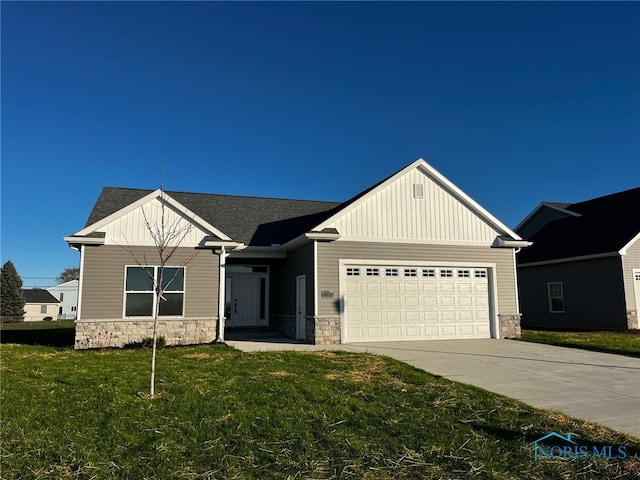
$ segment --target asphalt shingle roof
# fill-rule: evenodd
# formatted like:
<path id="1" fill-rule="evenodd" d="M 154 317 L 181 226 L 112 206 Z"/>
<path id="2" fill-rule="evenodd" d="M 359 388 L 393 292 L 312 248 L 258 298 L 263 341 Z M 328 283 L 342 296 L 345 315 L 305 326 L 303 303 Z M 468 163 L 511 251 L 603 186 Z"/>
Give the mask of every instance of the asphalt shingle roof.
<path id="1" fill-rule="evenodd" d="M 518 255 L 518 264 L 614 252 L 620 250 L 640 232 L 640 216 L 637 209 L 640 204 L 640 187 L 636 188 L 573 204 L 563 204 L 565 209 L 581 215 L 576 217 L 561 218 L 550 222 L 528 239 L 533 242 L 533 246 L 523 249 Z"/>
<path id="2" fill-rule="evenodd" d="M 167 191 L 167 194 L 203 219 L 235 240 L 253 246 L 268 246 L 272 244 L 282 244 L 306 232 L 333 214 L 343 204 L 336 202 L 329 202 L 226 195 Z M 89 226 L 149 194 L 153 190 L 109 187 L 104 187 L 90 214 L 85 226 Z"/>
<path id="3" fill-rule="evenodd" d="M 23 289 L 23 293 L 26 303 L 47 304 L 55 303 L 55 304 L 59 303 L 58 299 L 54 297 L 51 293 L 46 290 L 40 289 Z"/>

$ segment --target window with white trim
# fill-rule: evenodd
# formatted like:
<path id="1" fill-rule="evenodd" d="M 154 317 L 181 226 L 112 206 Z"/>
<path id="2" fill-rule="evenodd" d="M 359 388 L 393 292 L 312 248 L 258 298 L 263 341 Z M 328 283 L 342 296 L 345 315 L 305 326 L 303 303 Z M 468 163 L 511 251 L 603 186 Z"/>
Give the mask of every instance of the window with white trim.
<path id="1" fill-rule="evenodd" d="M 366 276 L 379 276 L 379 269 L 377 268 L 367 268 L 366 271 Z"/>
<path id="2" fill-rule="evenodd" d="M 396 268 L 387 268 L 385 271 L 386 276 L 389 277 L 397 277 L 398 275 L 398 269 Z"/>
<path id="3" fill-rule="evenodd" d="M 417 275 L 417 270 L 414 268 L 408 268 L 404 269 L 404 276 L 407 277 L 416 277 Z"/>
<path id="4" fill-rule="evenodd" d="M 47 305 L 41 305 L 41 313 L 43 314 L 47 313 Z"/>
<path id="5" fill-rule="evenodd" d="M 450 269 L 441 269 L 440 272 L 440 277 L 443 278 L 449 278 L 453 277 L 453 271 Z"/>
<path id="6" fill-rule="evenodd" d="M 359 276 L 360 274 L 360 269 L 356 267 L 348 267 L 346 270 L 347 277 L 348 276 Z"/>
<path id="7" fill-rule="evenodd" d="M 564 305 L 563 286 L 562 282 L 550 282 L 547 284 L 548 288 L 548 292 L 549 308 L 551 313 L 564 313 Z"/>
<path id="8" fill-rule="evenodd" d="M 475 270 L 474 273 L 475 278 L 486 278 L 487 276 L 487 271 L 485 270 Z"/>
<path id="9" fill-rule="evenodd" d="M 458 270 L 457 272 L 458 278 L 469 278 L 470 276 L 470 271 L 468 270 Z"/>
<path id="10" fill-rule="evenodd" d="M 435 270 L 433 269 L 423 269 L 422 272 L 422 276 L 425 277 L 435 277 Z"/>
<path id="11" fill-rule="evenodd" d="M 157 266 L 127 266 L 125 284 L 125 317 L 142 316 L 150 318 L 153 314 L 158 292 L 154 286 L 159 284 L 161 267 Z M 184 267 L 164 267 L 162 274 L 162 293 L 159 305 L 159 316 L 183 316 L 184 306 L 184 281 L 185 271 Z"/>

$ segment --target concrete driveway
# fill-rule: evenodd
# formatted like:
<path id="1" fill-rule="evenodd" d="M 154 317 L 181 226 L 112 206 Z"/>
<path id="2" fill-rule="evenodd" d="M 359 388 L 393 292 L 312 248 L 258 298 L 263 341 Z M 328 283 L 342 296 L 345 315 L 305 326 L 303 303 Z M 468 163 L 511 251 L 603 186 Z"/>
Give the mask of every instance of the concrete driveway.
<path id="1" fill-rule="evenodd" d="M 569 415 L 598 423 L 640 438 L 640 359 L 590 351 L 509 340 L 488 340 L 467 340 L 367 343 L 343 345 L 343 349 L 358 352 L 367 352 L 391 357 L 432 373 L 456 381 L 473 385 L 517 399 L 533 406 L 565 413 Z"/>
<path id="2" fill-rule="evenodd" d="M 640 359 L 596 352 L 509 340 L 460 340 L 368 343 L 328 346 L 318 346 L 298 343 L 274 338 L 267 341 L 228 341 L 230 345 L 244 351 L 273 350 L 341 350 L 372 353 L 391 357 L 431 373 L 456 381 L 473 385 L 517 399 L 533 406 L 556 411 L 604 425 L 640 438 Z"/>

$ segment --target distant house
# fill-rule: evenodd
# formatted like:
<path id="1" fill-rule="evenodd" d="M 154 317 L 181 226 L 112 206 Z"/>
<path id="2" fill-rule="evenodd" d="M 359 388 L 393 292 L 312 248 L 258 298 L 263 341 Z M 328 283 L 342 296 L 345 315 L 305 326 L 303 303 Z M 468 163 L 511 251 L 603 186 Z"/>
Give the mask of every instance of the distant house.
<path id="1" fill-rule="evenodd" d="M 25 300 L 25 313 L 24 318 L 25 322 L 48 320 L 56 319 L 58 310 L 58 299 L 46 290 L 34 288 L 35 289 L 23 289 L 23 293 Z"/>
<path id="2" fill-rule="evenodd" d="M 518 337 L 519 328 L 514 251 L 528 244 L 421 158 L 343 203 L 104 187 L 83 229 L 64 239 L 80 252 L 80 288 L 75 348 L 121 346 L 151 334 L 153 304 L 158 294 L 153 281 L 159 277 L 159 259 L 145 222 L 160 223 L 163 212 L 165 223 L 191 226 L 167 267 L 173 280 L 160 297 L 160 331 L 169 344 L 204 343 L 223 339 L 227 329 L 272 328 L 294 338 L 317 344 L 430 339 Z"/>
<path id="3" fill-rule="evenodd" d="M 619 330 L 638 329 L 638 312 L 640 301 L 640 187 L 573 204 L 544 202 L 534 209 L 514 230 L 520 235 L 533 242 L 532 246 L 521 252 L 517 257 L 522 328 L 535 328 L 581 330 Z"/>
<path id="4" fill-rule="evenodd" d="M 59 303 L 57 315 L 58 319 L 75 319 L 77 315 L 78 294 L 79 282 L 78 280 L 72 280 L 46 289 L 51 294 L 58 299 Z"/>

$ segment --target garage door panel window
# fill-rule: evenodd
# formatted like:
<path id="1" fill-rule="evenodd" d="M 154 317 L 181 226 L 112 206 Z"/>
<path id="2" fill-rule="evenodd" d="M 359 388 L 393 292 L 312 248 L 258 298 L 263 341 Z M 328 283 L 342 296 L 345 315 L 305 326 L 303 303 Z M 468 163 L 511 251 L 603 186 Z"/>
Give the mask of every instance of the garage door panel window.
<path id="1" fill-rule="evenodd" d="M 441 269 L 440 272 L 440 277 L 443 278 L 452 278 L 453 276 L 453 271 L 449 269 Z"/>
<path id="2" fill-rule="evenodd" d="M 407 268 L 409 269 L 404 269 L 404 276 L 407 277 L 417 277 L 417 269 L 413 268 Z"/>

